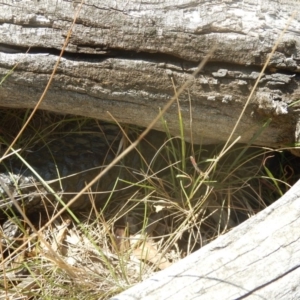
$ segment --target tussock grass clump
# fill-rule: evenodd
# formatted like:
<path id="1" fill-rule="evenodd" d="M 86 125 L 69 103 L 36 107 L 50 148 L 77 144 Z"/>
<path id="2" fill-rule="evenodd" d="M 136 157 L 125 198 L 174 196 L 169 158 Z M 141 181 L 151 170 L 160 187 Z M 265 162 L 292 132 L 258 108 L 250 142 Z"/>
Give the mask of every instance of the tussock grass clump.
<path id="1" fill-rule="evenodd" d="M 162 119 L 165 125 L 166 133 L 151 131 L 131 153 L 125 157 L 117 167 L 118 172 L 113 173 L 113 182 L 99 202 L 97 194 L 103 192 L 103 184 L 87 192 L 84 199 L 89 203 L 84 209 L 75 208 L 63 213 L 58 217 L 52 218 L 60 209 L 51 192 L 42 192 L 40 185 L 47 191 L 47 184 L 61 201 L 68 201 L 68 195 L 56 185 L 34 176 L 34 187 L 37 197 L 45 197 L 36 211 L 18 201 L 22 212 L 15 209 L 5 212 L 2 216 L 1 252 L 3 260 L 1 266 L 2 295 L 10 299 L 41 299 L 106 299 L 151 275 L 155 271 L 163 269 L 201 247 L 263 209 L 282 195 L 295 180 L 298 170 L 294 167 L 296 158 L 287 152 L 240 144 L 235 144 L 221 156 L 222 145 L 194 145 L 184 141 L 184 136 L 174 137 L 169 134 L 166 121 Z M 107 137 L 100 127 L 94 127 L 96 121 L 80 117 L 57 116 L 40 111 L 33 120 L 34 126 L 26 131 L 16 148 L 21 147 L 19 153 L 26 157 L 26 151 L 46 146 L 51 154 L 48 158 L 60 163 L 51 145 L 54 140 L 62 140 L 74 131 L 79 137 L 87 133 L 85 123 L 95 131 L 88 131 L 108 144 L 106 150 L 114 155 L 141 134 L 139 128 L 123 126 L 123 138 L 113 136 L 112 127 L 108 127 Z M 1 129 L 12 121 L 17 131 L 27 113 L 5 110 L 10 119 L 2 118 Z M 7 148 L 10 135 L 16 134 L 8 130 L 2 136 L 1 147 Z M 52 126 L 37 126 L 38 120 L 46 115 L 50 118 Z M 12 156 L 2 160 L 7 168 L 16 164 Z M 25 197 L 25 189 L 19 185 L 19 196 Z M 56 175 L 58 181 L 64 181 L 59 171 Z M 108 153 L 102 153 L 103 158 L 107 157 Z"/>

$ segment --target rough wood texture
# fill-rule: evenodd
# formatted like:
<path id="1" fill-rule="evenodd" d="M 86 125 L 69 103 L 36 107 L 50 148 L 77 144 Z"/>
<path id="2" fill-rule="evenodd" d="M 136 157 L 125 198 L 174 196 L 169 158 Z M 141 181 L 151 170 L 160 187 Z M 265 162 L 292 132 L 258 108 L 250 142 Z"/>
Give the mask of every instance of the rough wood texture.
<path id="1" fill-rule="evenodd" d="M 154 299 L 210 299 L 300 299 L 300 234 L 299 230 L 300 222 L 300 180 L 286 194 L 271 206 L 223 236 L 167 269 L 158 273 L 152 277 L 113 298 L 113 300 Z"/>
<path id="2" fill-rule="evenodd" d="M 300 5 L 294 1 L 233 1 L 151 0 L 147 1 L 133 0 L 129 1 L 85 0 L 70 41 L 51 87 L 40 108 L 52 111 L 84 115 L 110 121 L 108 110 L 121 122 L 147 126 L 159 110 L 174 93 L 171 80 L 173 78 L 177 87 L 189 78 L 201 60 L 209 51 L 212 45 L 217 45 L 217 49 L 209 62 L 189 88 L 180 98 L 187 139 L 192 128 L 194 141 L 208 143 L 226 140 L 233 127 L 269 53 L 292 13 Z M 18 63 L 17 69 L 1 84 L 0 105 L 12 107 L 34 107 L 44 88 L 58 56 L 78 5 L 78 1 L 46 0 L 35 1 L 25 0 L 5 0 L 0 2 L 0 77 L 4 76 Z M 271 118 L 272 122 L 255 140 L 256 144 L 277 147 L 294 144 L 300 140 L 299 110 L 300 104 L 289 106 L 300 98 L 299 80 L 300 40 L 300 15 L 296 13 L 256 91 L 234 137 L 241 136 L 241 142 L 249 142 L 261 129 L 267 120 Z M 177 109 L 175 104 L 166 116 L 170 130 L 174 135 L 179 133 Z M 191 100 L 193 123 L 190 123 L 189 95 Z M 162 129 L 163 125 L 158 123 L 155 128 Z M 29 54 L 24 53 L 30 48 Z"/>

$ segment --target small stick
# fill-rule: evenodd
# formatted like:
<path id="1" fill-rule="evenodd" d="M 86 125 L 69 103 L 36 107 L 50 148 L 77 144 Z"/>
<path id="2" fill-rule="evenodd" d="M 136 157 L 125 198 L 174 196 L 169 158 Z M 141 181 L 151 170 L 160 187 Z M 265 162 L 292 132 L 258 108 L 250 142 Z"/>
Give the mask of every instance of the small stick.
<path id="1" fill-rule="evenodd" d="M 204 174 L 199 168 L 193 156 L 190 156 L 190 159 L 192 164 L 195 169 L 200 175 L 204 175 Z"/>

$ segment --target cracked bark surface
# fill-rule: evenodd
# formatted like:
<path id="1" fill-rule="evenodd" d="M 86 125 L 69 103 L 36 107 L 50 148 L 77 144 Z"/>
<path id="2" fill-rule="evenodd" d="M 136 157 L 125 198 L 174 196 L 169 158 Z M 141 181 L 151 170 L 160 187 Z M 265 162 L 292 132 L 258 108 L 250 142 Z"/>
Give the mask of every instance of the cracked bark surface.
<path id="1" fill-rule="evenodd" d="M 127 1 L 86 0 L 79 15 L 70 40 L 51 87 L 41 105 L 43 109 L 92 117 L 104 120 L 111 120 L 107 110 L 120 122 L 147 126 L 174 93 L 171 78 L 178 88 L 187 80 L 213 45 L 217 45 L 217 49 L 205 67 L 180 98 L 180 103 L 185 125 L 185 136 L 188 140 L 192 130 L 194 143 L 209 143 L 225 141 L 229 136 L 260 71 L 278 37 L 295 9 L 294 1 L 264 1 L 260 4 L 253 1 L 210 1 L 172 0 L 143 2 L 139 0 Z M 0 105 L 8 107 L 34 107 L 40 96 L 52 71 L 78 6 L 78 1 L 19 1 L 8 0 L 0 2 L 0 77 L 4 76 L 18 63 L 17 69 L 1 84 Z M 299 142 L 299 100 L 300 15 L 295 14 L 253 96 L 234 137 L 241 136 L 240 142 L 248 142 L 255 137 L 255 144 L 273 147 L 287 146 Z M 171 132 L 175 135 L 179 133 L 177 106 L 174 104 L 165 116 Z M 154 128 L 162 130 L 164 126 L 158 122 Z M 270 124 L 261 130 L 269 119 Z M 194 119 L 190 124 L 190 113 Z M 192 102 L 190 111 L 189 96 Z"/>

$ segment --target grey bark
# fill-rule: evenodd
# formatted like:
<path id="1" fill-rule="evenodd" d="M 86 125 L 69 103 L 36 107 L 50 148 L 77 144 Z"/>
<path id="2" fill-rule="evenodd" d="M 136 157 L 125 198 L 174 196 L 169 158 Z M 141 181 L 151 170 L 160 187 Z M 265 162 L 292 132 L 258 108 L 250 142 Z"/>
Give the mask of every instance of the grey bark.
<path id="1" fill-rule="evenodd" d="M 285 195 L 272 205 L 225 235 L 220 237 L 206 246 L 165 270 L 158 273 L 152 277 L 120 294 L 112 298 L 113 300 L 154 299 L 210 299 L 300 299 L 300 242 L 299 244 L 300 234 L 298 229 L 300 225 L 300 181 L 297 182 Z"/>
<path id="2" fill-rule="evenodd" d="M 207 143 L 223 141 L 227 139 L 268 55 L 292 13 L 299 4 L 293 1 L 200 1 L 184 0 L 146 1 L 134 0 L 128 1 L 86 0 L 82 8 L 54 81 L 40 108 L 53 111 L 83 115 L 111 121 L 108 111 L 120 122 L 147 126 L 174 93 L 171 80 L 179 87 L 186 81 L 213 45 L 217 45 L 217 49 L 208 63 L 180 99 L 187 140 L 192 132 L 195 143 Z M 79 2 L 58 0 L 22 1 L 5 0 L 0 2 L 0 77 L 4 76 L 18 63 L 17 69 L 1 83 L 0 106 L 34 108 L 48 80 L 63 44 Z M 291 145 L 299 141 L 299 104 L 295 103 L 299 98 L 300 16 L 296 13 L 257 89 L 234 137 L 241 136 L 240 142 L 249 142 L 260 132 L 255 139 L 256 144 L 274 147 Z M 177 106 L 174 104 L 165 116 L 172 134 L 179 134 Z M 162 130 L 164 126 L 158 122 L 154 128 Z M 271 124 L 262 130 L 268 119 Z"/>

